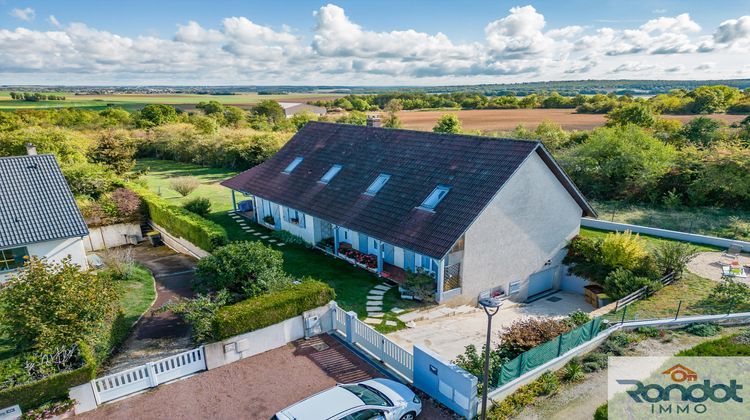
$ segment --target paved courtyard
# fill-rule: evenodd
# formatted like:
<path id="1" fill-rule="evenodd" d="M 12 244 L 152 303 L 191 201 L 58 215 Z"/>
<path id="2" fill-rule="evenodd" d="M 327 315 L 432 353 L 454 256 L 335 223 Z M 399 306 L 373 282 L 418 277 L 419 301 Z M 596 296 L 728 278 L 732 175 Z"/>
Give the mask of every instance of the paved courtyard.
<path id="1" fill-rule="evenodd" d="M 388 334 L 388 337 L 406 349 L 411 351 L 414 344 L 422 345 L 437 353 L 447 360 L 452 360 L 464 351 L 465 346 L 473 344 L 480 348 L 484 344 L 486 337 L 487 317 L 482 309 L 477 309 L 472 312 L 415 322 L 414 328 L 409 328 Z M 493 341 L 497 339 L 497 333 L 504 327 L 521 318 L 542 316 L 561 317 L 579 309 L 589 313 L 594 308 L 585 302 L 582 295 L 566 292 L 560 292 L 529 304 L 519 304 L 506 300 L 503 307 L 493 319 Z"/>
<path id="2" fill-rule="evenodd" d="M 123 420 L 152 419 L 269 419 L 278 411 L 302 399 L 340 383 L 358 382 L 377 377 L 383 377 L 382 373 L 352 352 L 337 340 L 325 334 L 310 340 L 300 340 L 285 346 L 209 371 L 170 383 L 164 384 L 150 391 L 101 406 L 93 412 L 84 413 L 81 417 L 92 419 Z M 426 400 L 420 418 L 441 420 L 455 418 L 449 411 Z"/>
<path id="3" fill-rule="evenodd" d="M 691 272 L 702 277 L 716 281 L 722 281 L 722 266 L 730 263 L 734 259 L 725 256 L 720 252 L 702 252 L 695 256 L 687 265 L 687 269 Z M 750 271 L 747 267 L 750 267 L 750 255 L 746 254 L 741 254 L 737 259 L 745 269 L 746 273 Z M 743 278 L 735 278 L 739 281 L 750 285 L 750 276 Z"/>

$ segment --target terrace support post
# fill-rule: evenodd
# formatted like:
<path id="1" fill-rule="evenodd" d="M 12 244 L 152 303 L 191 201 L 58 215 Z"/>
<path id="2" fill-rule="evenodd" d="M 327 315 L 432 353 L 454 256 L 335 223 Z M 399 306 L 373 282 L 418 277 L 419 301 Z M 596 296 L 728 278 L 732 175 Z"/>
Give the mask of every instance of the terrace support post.
<path id="1" fill-rule="evenodd" d="M 334 255 L 338 256 L 339 254 L 339 244 L 340 246 L 339 237 L 339 227 L 334 225 L 333 229 L 334 237 Z"/>
<path id="2" fill-rule="evenodd" d="M 235 190 L 232 189 L 231 191 L 232 199 L 233 209 L 236 213 L 237 210 L 236 195 L 236 194 Z"/>
<path id="3" fill-rule="evenodd" d="M 377 241 L 377 247 L 378 251 L 377 256 L 377 272 L 378 274 L 382 273 L 383 269 L 383 260 L 384 246 L 382 241 Z"/>

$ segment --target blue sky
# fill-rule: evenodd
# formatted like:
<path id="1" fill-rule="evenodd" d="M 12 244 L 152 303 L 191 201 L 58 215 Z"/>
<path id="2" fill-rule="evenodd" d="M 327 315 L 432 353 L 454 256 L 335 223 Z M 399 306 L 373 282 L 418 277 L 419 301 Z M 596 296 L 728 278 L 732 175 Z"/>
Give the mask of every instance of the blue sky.
<path id="1" fill-rule="evenodd" d="M 345 84 L 452 84 L 600 78 L 685 79 L 750 77 L 750 60 L 745 59 L 750 51 L 750 0 L 714 1 L 464 1 L 344 1 L 330 2 L 296 1 L 110 1 L 32 1 L 0 0 L 0 79 L 7 84 Z"/>

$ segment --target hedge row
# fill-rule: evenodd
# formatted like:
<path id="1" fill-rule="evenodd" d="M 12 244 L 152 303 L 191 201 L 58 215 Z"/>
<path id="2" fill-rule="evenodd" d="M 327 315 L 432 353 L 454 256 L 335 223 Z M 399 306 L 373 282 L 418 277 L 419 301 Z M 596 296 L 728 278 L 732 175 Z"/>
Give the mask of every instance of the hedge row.
<path id="1" fill-rule="evenodd" d="M 145 204 L 148 211 L 148 217 L 154 222 L 176 236 L 183 238 L 204 250 L 209 252 L 219 246 L 225 245 L 228 241 L 227 233 L 224 228 L 217 224 L 182 208 L 171 204 L 151 191 L 131 184 L 128 188 L 137 193 Z"/>
<path id="2" fill-rule="evenodd" d="M 306 280 L 281 291 L 251 298 L 219 309 L 213 321 L 213 327 L 214 337 L 220 340 L 244 333 L 260 329 L 300 315 L 304 312 L 326 304 L 335 298 L 335 291 L 327 284 L 314 280 Z"/>
<path id="3" fill-rule="evenodd" d="M 52 375 L 37 381 L 5 389 L 0 392 L 0 407 L 6 407 L 18 404 L 24 410 L 33 409 L 48 401 L 67 397 L 69 388 L 85 383 L 95 378 L 97 366 L 95 355 L 88 345 L 81 343 L 79 346 L 84 362 L 83 366 L 77 369 Z"/>

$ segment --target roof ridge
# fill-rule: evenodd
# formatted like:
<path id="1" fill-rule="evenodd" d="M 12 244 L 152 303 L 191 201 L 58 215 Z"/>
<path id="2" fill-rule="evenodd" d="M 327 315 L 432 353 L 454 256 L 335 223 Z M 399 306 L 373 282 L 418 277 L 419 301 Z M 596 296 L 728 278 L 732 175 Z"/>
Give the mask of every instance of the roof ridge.
<path id="1" fill-rule="evenodd" d="M 517 139 L 506 137 L 495 137 L 472 134 L 450 133 L 439 133 L 428 131 L 400 128 L 376 127 L 334 122 L 330 121 L 311 121 L 307 123 L 309 124 L 334 125 L 348 127 L 354 127 L 360 129 L 371 129 L 374 131 L 382 131 L 386 130 L 391 131 L 397 131 L 428 136 L 445 136 L 465 138 L 480 141 L 507 141 L 521 143 L 527 143 L 529 142 L 542 144 L 541 140 L 537 139 Z"/>
<path id="2" fill-rule="evenodd" d="M 26 155 L 22 155 L 4 156 L 0 156 L 0 160 L 6 160 L 17 159 L 30 158 L 47 157 L 49 156 L 54 157 L 54 155 L 49 153 L 44 153 L 46 154 Z"/>

